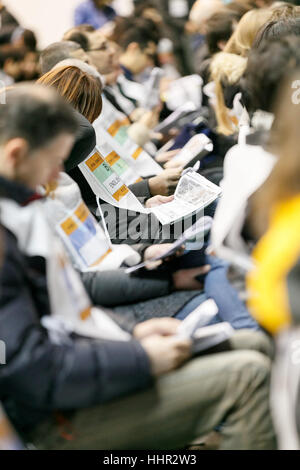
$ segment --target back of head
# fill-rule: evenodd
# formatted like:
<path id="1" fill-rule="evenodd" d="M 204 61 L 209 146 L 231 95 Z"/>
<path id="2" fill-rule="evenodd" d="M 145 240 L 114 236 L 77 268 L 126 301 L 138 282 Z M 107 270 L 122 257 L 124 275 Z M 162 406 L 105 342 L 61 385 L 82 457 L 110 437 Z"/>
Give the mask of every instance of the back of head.
<path id="1" fill-rule="evenodd" d="M 245 14 L 240 21 L 236 29 L 228 43 L 225 49 L 225 52 L 246 56 L 249 52 L 252 47 L 258 32 L 262 26 L 269 22 L 272 13 L 270 9 L 260 9 L 256 10 L 252 10 Z"/>
<path id="2" fill-rule="evenodd" d="M 259 109 L 268 112 L 272 111 L 275 98 L 280 85 L 287 73 L 291 73 L 296 67 L 300 66 L 300 37 L 288 36 L 280 39 L 270 39 L 261 43 L 257 49 L 254 49 L 250 52 L 247 67 L 242 82 L 242 87 L 244 91 L 244 101 L 249 111 L 255 111 Z"/>
<path id="3" fill-rule="evenodd" d="M 213 57 L 210 68 L 211 72 L 211 76 L 214 81 L 220 81 L 226 79 L 229 84 L 234 84 L 240 79 L 244 72 L 247 64 L 247 59 L 238 55 L 224 52 L 220 52 Z"/>
<path id="4" fill-rule="evenodd" d="M 221 0 L 197 0 L 194 4 L 190 12 L 189 20 L 195 25 L 199 32 L 204 32 L 205 24 L 208 19 L 215 13 L 219 11 L 223 8 L 223 4 Z"/>
<path id="5" fill-rule="evenodd" d="M 295 5 L 289 4 L 282 2 L 283 3 L 279 5 L 275 3 L 271 8 L 273 12 L 272 17 L 271 15 L 270 21 L 274 21 L 282 19 L 286 19 L 295 17 L 299 16 L 299 13 Z"/>
<path id="6" fill-rule="evenodd" d="M 56 88 L 60 95 L 64 97 L 71 105 L 91 123 L 99 116 L 102 110 L 102 99 L 101 95 L 102 91 L 102 86 L 101 82 L 97 76 L 93 76 L 76 66 L 63 66 L 61 67 L 55 68 L 40 78 L 38 82 L 39 83 L 47 86 Z"/>
<path id="7" fill-rule="evenodd" d="M 254 48 L 258 48 L 261 43 L 267 40 L 271 39 L 275 40 L 289 35 L 300 36 L 300 17 L 294 18 L 290 18 L 278 20 L 274 20 L 263 27 L 259 32 L 257 36 L 253 45 Z"/>
<path id="8" fill-rule="evenodd" d="M 236 0 L 237 1 L 230 2 L 230 3 L 226 5 L 226 9 L 231 12 L 239 16 L 240 20 L 241 19 L 243 15 L 254 8 L 255 8 L 252 3 L 246 0 L 244 1 L 240 1 Z"/>
<path id="9" fill-rule="evenodd" d="M 64 60 L 69 58 L 73 51 L 74 52 L 81 48 L 76 42 L 67 41 L 58 42 L 54 43 L 49 46 L 41 53 L 40 58 L 40 63 L 42 74 L 49 72 L 56 64 Z"/>
<path id="10" fill-rule="evenodd" d="M 84 51 L 88 51 L 90 45 L 89 36 L 94 30 L 93 28 L 93 31 L 80 30 L 77 26 L 77 28 L 73 28 L 64 34 L 63 39 L 65 41 L 70 41 L 74 42 L 80 46 Z"/>
<path id="11" fill-rule="evenodd" d="M 153 43 L 157 44 L 161 38 L 161 34 L 158 27 L 156 23 L 149 19 L 143 18 L 130 17 L 128 18 L 122 18 L 117 25 L 114 35 L 112 39 L 115 40 L 117 36 L 117 43 L 124 51 L 130 43 L 137 43 L 142 50 L 148 47 L 149 43 L 153 42 Z"/>
<path id="12" fill-rule="evenodd" d="M 218 125 L 218 132 L 225 135 L 229 135 L 233 134 L 235 130 L 234 123 L 230 117 L 225 103 L 224 92 L 224 87 L 237 85 L 245 70 L 247 63 L 247 59 L 241 56 L 224 52 L 220 52 L 214 56 L 210 66 L 211 76 L 215 84 L 215 90 L 217 103 L 216 104 L 216 114 Z"/>
<path id="13" fill-rule="evenodd" d="M 235 26 L 239 20 L 239 16 L 225 8 L 214 14 L 207 20 L 206 25 L 206 40 L 209 50 L 210 54 L 212 55 L 221 50 L 220 45 L 222 43 L 226 43 L 230 38 L 234 31 Z"/>
<path id="14" fill-rule="evenodd" d="M 0 107 L 0 145 L 14 138 L 22 138 L 26 140 L 31 150 L 36 150 L 44 147 L 60 134 L 67 133 L 73 135 L 77 132 L 78 126 L 72 109 L 68 103 L 64 100 L 54 91 L 38 85 L 18 85 L 5 92 L 6 105 Z"/>

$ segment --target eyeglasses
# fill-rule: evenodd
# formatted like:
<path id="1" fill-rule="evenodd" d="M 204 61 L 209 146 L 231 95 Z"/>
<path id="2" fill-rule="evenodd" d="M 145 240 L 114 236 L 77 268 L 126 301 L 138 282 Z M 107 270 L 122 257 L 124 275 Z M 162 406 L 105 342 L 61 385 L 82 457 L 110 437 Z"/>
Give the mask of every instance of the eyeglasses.
<path id="1" fill-rule="evenodd" d="M 109 46 L 107 44 L 103 44 L 103 45 L 97 48 L 90 49 L 89 48 L 87 52 L 97 51 L 101 52 L 99 51 L 105 51 L 109 49 Z"/>

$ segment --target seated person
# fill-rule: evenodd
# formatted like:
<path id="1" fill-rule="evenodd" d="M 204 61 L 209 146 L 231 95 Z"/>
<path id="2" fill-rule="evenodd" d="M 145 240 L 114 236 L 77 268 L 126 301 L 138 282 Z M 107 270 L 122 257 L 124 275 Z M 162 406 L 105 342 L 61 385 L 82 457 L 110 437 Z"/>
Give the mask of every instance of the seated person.
<path id="1" fill-rule="evenodd" d="M 113 271 L 104 273 L 83 273 L 82 277 L 93 300 L 96 304 L 115 306 L 162 295 L 169 293 L 171 289 L 178 290 L 199 290 L 201 286 L 196 277 L 207 272 L 207 266 L 201 267 L 201 263 L 206 264 L 205 256 L 199 256 L 200 267 L 196 263 L 192 269 L 184 269 L 184 262 L 179 267 L 174 266 L 165 272 L 154 272 L 155 281 L 150 281 L 151 275 L 143 276 L 137 278 L 131 278 L 122 271 L 118 271 L 118 275 L 120 290 L 120 295 L 111 295 L 111 288 L 106 290 L 104 285 L 113 281 L 111 287 L 116 286 L 117 278 L 113 280 L 117 273 Z M 54 86 L 75 108 L 79 112 L 91 121 L 101 110 L 101 85 L 99 81 L 76 67 L 60 67 L 42 78 L 39 82 L 50 86 Z M 252 328 L 257 329 L 257 324 L 252 320 L 244 306 L 239 300 L 237 294 L 228 282 L 226 277 L 227 267 L 215 260 L 209 259 L 207 264 L 211 264 L 213 269 L 205 276 L 205 292 L 209 298 L 214 298 L 219 308 L 218 322 L 222 319 L 228 321 L 236 328 Z M 49 192 L 50 199 L 57 203 L 53 209 L 49 207 L 54 225 L 60 222 L 61 217 L 75 210 L 74 201 L 81 200 L 80 192 L 73 181 L 62 175 L 60 179 L 61 184 L 55 185 Z M 142 245 L 135 248 L 142 253 L 145 260 L 167 251 L 168 245 L 154 246 L 155 238 L 149 246 Z M 203 296 L 197 296 L 192 302 L 185 306 L 184 310 L 177 311 L 178 307 L 172 310 L 172 302 L 168 310 L 169 314 L 177 313 L 183 319 L 203 301 Z M 189 258 L 197 258 L 196 253 L 190 253 Z M 215 289 L 215 284 L 219 284 L 219 290 Z M 108 227 L 112 227 L 112 223 L 108 221 Z M 115 216 L 112 221 L 117 224 Z M 221 284 L 223 286 L 222 294 L 220 288 Z M 68 165 L 72 164 L 69 158 Z M 72 201 L 71 207 L 68 201 Z M 85 157 L 89 155 L 88 151 Z M 115 207 L 113 211 L 115 215 Z"/>
<path id="2" fill-rule="evenodd" d="M 221 447 L 225 449 L 271 449 L 276 446 L 269 410 L 269 360 L 265 355 L 248 349 L 255 348 L 266 353 L 270 351 L 267 338 L 261 333 L 238 334 L 232 338 L 232 346 L 240 341 L 246 350 L 232 351 L 193 360 L 177 371 L 191 356 L 191 341 L 173 336 L 179 326 L 177 320 L 140 325 L 133 338 L 108 320 L 106 314 L 90 305 L 78 278 L 65 257 L 58 244 L 52 245 L 51 231 L 32 189 L 39 185 L 45 185 L 57 177 L 63 163 L 71 149 L 78 128 L 73 111 L 54 92 L 34 85 L 7 91 L 7 105 L 0 107 L 0 165 L 2 194 L 0 214 L 5 250 L 0 276 L 1 289 L 0 300 L 1 337 L 7 346 L 7 364 L 0 369 L 1 400 L 9 417 L 26 442 L 31 442 L 39 449 L 172 449 L 182 447 L 198 436 L 207 433 L 223 422 Z M 102 335 L 114 332 L 115 339 L 108 339 Z M 68 420 L 68 434 L 62 424 Z M 95 318 L 102 319 L 95 325 Z"/>
<path id="3" fill-rule="evenodd" d="M 108 22 L 114 20 L 116 13 L 114 9 L 110 5 L 112 2 L 112 0 L 86 0 L 76 8 L 74 21 L 76 26 L 78 25 L 87 24 L 92 25 L 96 29 L 100 28 Z"/>
<path id="4" fill-rule="evenodd" d="M 225 157 L 224 168 L 223 193 L 216 211 L 212 232 L 212 244 L 217 256 L 228 259 L 223 246 L 226 240 L 226 246 L 243 253 L 250 251 L 242 235 L 243 227 L 247 220 L 247 208 L 249 199 L 258 189 L 268 177 L 276 162 L 277 144 L 276 134 L 270 139 L 269 130 L 273 126 L 276 133 L 276 122 L 272 113 L 275 98 L 284 75 L 300 65 L 300 57 L 299 53 L 300 43 L 299 37 L 287 37 L 262 43 L 258 48 L 251 51 L 242 82 L 244 101 L 251 116 L 253 129 L 247 137 L 246 145 L 238 145 L 232 148 Z M 249 232 L 248 236 L 250 242 L 252 237 Z M 230 258 L 233 253 L 229 253 Z"/>

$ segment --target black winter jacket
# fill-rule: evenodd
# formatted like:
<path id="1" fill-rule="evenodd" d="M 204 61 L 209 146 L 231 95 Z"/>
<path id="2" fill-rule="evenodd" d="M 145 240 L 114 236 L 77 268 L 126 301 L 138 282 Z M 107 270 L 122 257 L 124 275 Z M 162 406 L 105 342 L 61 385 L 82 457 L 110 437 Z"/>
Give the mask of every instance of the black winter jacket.
<path id="1" fill-rule="evenodd" d="M 6 343 L 6 365 L 0 365 L 0 398 L 11 420 L 19 432 L 29 431 L 55 410 L 74 410 L 99 404 L 143 388 L 151 384 L 150 364 L 144 349 L 137 341 L 121 342 L 93 340 L 81 337 L 71 337 L 66 344 L 56 344 L 51 341 L 41 322 L 42 317 L 50 313 L 49 293 L 47 289 L 45 260 L 40 257 L 29 258 L 20 251 L 16 238 L 6 227 L 1 228 L 4 245 L 4 257 L 0 271 L 0 339 Z M 1 196 L 23 205 L 35 196 L 23 186 L 0 178 Z"/>

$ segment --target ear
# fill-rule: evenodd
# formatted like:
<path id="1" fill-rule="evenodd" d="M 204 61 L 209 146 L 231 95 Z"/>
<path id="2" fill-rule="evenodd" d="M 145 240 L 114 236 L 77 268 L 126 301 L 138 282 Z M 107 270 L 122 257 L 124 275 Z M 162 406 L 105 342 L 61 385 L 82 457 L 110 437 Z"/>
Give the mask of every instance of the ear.
<path id="1" fill-rule="evenodd" d="M 26 140 L 22 138 L 13 138 L 7 142 L 4 146 L 4 152 L 7 164 L 12 168 L 16 168 L 22 164 L 27 156 L 29 150 L 29 146 Z"/>

